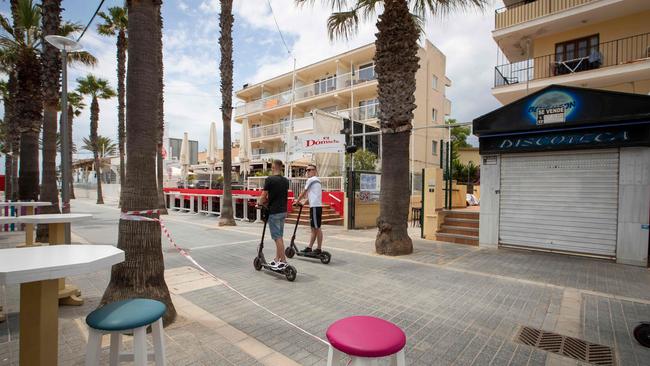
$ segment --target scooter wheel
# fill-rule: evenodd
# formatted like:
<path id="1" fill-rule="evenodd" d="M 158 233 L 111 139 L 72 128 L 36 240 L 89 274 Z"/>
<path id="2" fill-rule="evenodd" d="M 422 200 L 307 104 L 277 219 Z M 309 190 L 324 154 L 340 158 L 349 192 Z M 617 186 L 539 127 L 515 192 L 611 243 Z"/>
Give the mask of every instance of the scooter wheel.
<path id="1" fill-rule="evenodd" d="M 295 254 L 295 250 L 291 247 L 287 247 L 285 250 L 285 255 L 289 258 L 293 258 Z"/>
<path id="2" fill-rule="evenodd" d="M 320 256 L 320 260 L 323 264 L 327 264 L 330 262 L 331 258 L 331 254 L 328 252 L 322 252 Z"/>
<path id="3" fill-rule="evenodd" d="M 253 263 L 255 270 L 260 271 L 262 269 L 262 265 L 261 261 L 259 257 L 256 257 L 253 262 Z"/>
<path id="4" fill-rule="evenodd" d="M 288 281 L 292 282 L 296 279 L 297 273 L 296 269 L 292 266 L 288 265 L 290 266 L 287 266 L 284 272 L 286 277 Z"/>
<path id="5" fill-rule="evenodd" d="M 640 324 L 636 327 L 635 328 L 633 332 L 635 338 L 641 345 L 645 347 L 650 348 L 650 323 L 644 323 Z"/>

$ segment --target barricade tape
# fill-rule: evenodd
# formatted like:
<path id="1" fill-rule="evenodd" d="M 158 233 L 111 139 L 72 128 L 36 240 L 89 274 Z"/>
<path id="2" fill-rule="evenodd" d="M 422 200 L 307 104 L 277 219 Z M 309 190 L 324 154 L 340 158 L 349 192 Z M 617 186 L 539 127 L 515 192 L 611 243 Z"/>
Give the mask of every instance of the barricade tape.
<path id="1" fill-rule="evenodd" d="M 210 276 L 221 283 L 229 289 L 248 301 L 265 311 L 283 321 L 289 325 L 323 343 L 329 346 L 329 343 L 323 339 L 307 331 L 285 318 L 269 309 L 237 290 L 224 280 L 217 277 L 201 265 L 186 251 L 182 248 L 178 246 L 171 236 L 169 231 L 160 218 L 153 218 L 141 216 L 139 215 L 148 214 L 154 214 L 159 212 L 159 210 L 155 209 L 154 210 L 136 211 L 132 211 L 122 212 L 120 219 L 130 221 L 141 221 L 158 222 L 162 230 L 169 242 L 179 253 L 181 255 L 191 262 L 196 268 Z"/>

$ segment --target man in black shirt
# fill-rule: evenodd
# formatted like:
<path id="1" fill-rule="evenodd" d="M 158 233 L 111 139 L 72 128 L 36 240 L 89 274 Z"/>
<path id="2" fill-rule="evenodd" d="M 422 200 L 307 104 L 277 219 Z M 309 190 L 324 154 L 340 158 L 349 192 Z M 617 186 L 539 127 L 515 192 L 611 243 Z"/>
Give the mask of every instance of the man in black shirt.
<path id="1" fill-rule="evenodd" d="M 287 213 L 287 199 L 289 187 L 289 180 L 281 175 L 283 162 L 279 160 L 274 160 L 272 164 L 273 175 L 268 177 L 265 181 L 263 191 L 260 200 L 261 204 L 268 206 L 269 212 L 267 223 L 272 238 L 276 244 L 276 256 L 274 260 L 269 263 L 272 267 L 282 269 L 287 266 L 284 250 L 283 234 L 284 224 Z"/>

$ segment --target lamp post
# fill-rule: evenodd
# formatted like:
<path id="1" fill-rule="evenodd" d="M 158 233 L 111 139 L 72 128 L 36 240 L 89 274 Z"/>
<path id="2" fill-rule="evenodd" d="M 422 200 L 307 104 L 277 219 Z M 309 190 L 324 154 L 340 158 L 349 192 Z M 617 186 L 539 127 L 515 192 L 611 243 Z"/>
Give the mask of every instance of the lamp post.
<path id="1" fill-rule="evenodd" d="M 67 86 L 67 53 L 82 50 L 81 44 L 73 40 L 66 37 L 55 35 L 49 35 L 44 37 L 47 42 L 61 51 L 62 63 L 62 80 L 61 115 L 62 120 L 61 127 L 62 144 L 61 155 L 62 172 L 61 187 L 61 192 L 63 207 L 63 212 L 69 212 L 70 196 L 69 182 L 70 166 L 68 159 L 71 144 L 68 133 L 70 126 L 68 126 Z M 66 224 L 65 234 L 66 242 L 70 243 L 70 225 Z"/>

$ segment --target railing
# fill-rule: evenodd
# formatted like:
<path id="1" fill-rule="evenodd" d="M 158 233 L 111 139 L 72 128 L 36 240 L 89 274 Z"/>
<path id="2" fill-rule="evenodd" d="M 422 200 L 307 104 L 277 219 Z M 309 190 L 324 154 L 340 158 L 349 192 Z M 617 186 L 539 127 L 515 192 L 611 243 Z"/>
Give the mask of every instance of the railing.
<path id="1" fill-rule="evenodd" d="M 566 60 L 562 59 L 559 55 L 551 54 L 515 63 L 500 65 L 495 67 L 495 87 L 523 83 L 529 81 L 570 74 L 629 63 L 650 58 L 650 32 L 617 40 L 601 43 L 593 47 L 578 50 Z"/>
<path id="2" fill-rule="evenodd" d="M 495 30 L 504 28 L 529 21 L 551 14 L 557 13 L 568 9 L 588 3 L 593 2 L 598 0 L 536 0 L 534 1 L 526 0 L 501 8 L 495 10 Z"/>
<path id="3" fill-rule="evenodd" d="M 287 154 L 283 151 L 274 151 L 276 152 L 272 152 L 257 154 L 252 154 L 251 156 L 252 160 L 273 160 L 277 159 L 284 160 L 285 158 L 285 154 Z"/>
<path id="4" fill-rule="evenodd" d="M 321 182 L 323 191 L 343 191 L 343 186 L 344 182 L 343 177 L 319 177 Z M 307 178 L 298 177 L 290 178 L 290 188 L 295 194 L 299 194 L 304 188 Z M 261 177 L 247 177 L 247 189 L 262 189 L 264 184 L 264 180 L 268 177 L 265 176 Z"/>
<path id="5" fill-rule="evenodd" d="M 364 121 L 373 119 L 377 119 L 380 111 L 379 103 L 375 103 L 357 107 L 352 109 L 352 119 L 356 121 Z M 334 112 L 334 113 L 346 118 L 350 118 L 350 110 L 348 109 L 338 111 Z"/>
<path id="6" fill-rule="evenodd" d="M 291 121 L 282 121 L 282 122 L 250 128 L 250 135 L 251 139 L 257 139 L 276 135 L 280 135 L 285 134 L 287 130 L 291 128 Z M 312 116 L 295 119 L 293 122 L 294 128 L 294 132 L 303 131 L 313 129 L 313 120 Z"/>
<path id="7" fill-rule="evenodd" d="M 342 90 L 358 85 L 375 80 L 376 76 L 374 66 L 372 66 L 350 73 L 339 75 L 307 85 L 295 87 L 295 101 L 307 99 L 319 95 L 335 91 Z M 291 90 L 283 92 L 246 103 L 235 108 L 235 115 L 238 116 L 276 107 L 291 103 Z"/>

